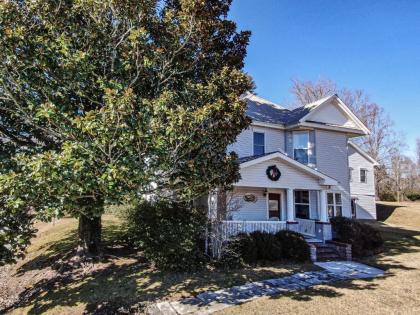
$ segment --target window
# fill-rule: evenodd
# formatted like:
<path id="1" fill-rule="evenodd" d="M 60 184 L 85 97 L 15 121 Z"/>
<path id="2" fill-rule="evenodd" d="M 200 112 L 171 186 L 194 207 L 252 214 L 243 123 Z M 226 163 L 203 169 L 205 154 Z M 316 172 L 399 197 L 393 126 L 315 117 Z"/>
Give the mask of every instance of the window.
<path id="1" fill-rule="evenodd" d="M 329 217 L 340 216 L 342 216 L 342 202 L 341 193 L 327 193 L 327 201 L 328 213 Z"/>
<path id="2" fill-rule="evenodd" d="M 350 167 L 349 170 L 349 182 L 352 182 L 353 180 L 353 168 Z"/>
<path id="3" fill-rule="evenodd" d="M 309 219 L 310 217 L 310 206 L 309 195 L 309 191 L 300 190 L 294 192 L 295 196 L 295 213 L 297 218 L 305 219 Z"/>
<path id="4" fill-rule="evenodd" d="M 367 170 L 365 169 L 360 169 L 360 182 L 363 183 L 367 183 Z"/>
<path id="5" fill-rule="evenodd" d="M 261 155 L 265 153 L 265 144 L 264 133 L 256 132 L 253 133 L 254 147 L 254 155 Z"/>
<path id="6" fill-rule="evenodd" d="M 293 135 L 293 147 L 294 159 L 299 162 L 304 164 L 308 164 L 309 156 L 308 157 L 309 145 L 309 133 L 305 131 L 303 132 L 294 132 Z"/>

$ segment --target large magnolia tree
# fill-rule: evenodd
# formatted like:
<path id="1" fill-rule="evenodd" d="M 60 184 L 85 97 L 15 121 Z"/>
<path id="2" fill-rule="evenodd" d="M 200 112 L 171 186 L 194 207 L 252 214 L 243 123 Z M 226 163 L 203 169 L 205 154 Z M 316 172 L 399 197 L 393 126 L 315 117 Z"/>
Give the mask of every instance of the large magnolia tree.
<path id="1" fill-rule="evenodd" d="M 250 32 L 237 32 L 235 23 L 226 18 L 232 0 L 101 0 L 8 0 L 0 3 L 0 134 L 2 161 L 0 179 L 0 261 L 10 261 L 23 250 L 33 232 L 31 228 L 32 218 L 47 220 L 69 214 L 79 219 L 80 248 L 86 253 L 97 253 L 100 249 L 101 215 L 107 202 L 118 203 L 129 197 L 150 194 L 169 195 L 191 199 L 217 187 L 227 186 L 239 178 L 236 156 L 226 152 L 226 148 L 249 123 L 240 95 L 252 88 L 252 82 L 243 71 L 243 63 Z"/>

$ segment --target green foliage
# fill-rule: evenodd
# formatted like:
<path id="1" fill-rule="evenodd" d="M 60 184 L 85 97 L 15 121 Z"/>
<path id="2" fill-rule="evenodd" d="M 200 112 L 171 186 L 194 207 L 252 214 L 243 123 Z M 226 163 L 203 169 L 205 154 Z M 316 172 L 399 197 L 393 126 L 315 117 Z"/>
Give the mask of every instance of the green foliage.
<path id="1" fill-rule="evenodd" d="M 281 231 L 275 234 L 277 242 L 281 244 L 281 248 L 282 252 L 281 256 L 283 259 L 302 262 L 310 260 L 310 251 L 309 246 L 302 234 L 292 231 L 285 230 Z"/>
<path id="2" fill-rule="evenodd" d="M 347 243 L 352 245 L 352 255 L 355 257 L 361 257 L 370 255 L 381 248 L 383 244 L 383 240 L 379 231 L 368 225 L 360 222 L 354 219 L 343 217 L 335 217 L 331 218 L 331 222 L 334 235 L 334 238 L 341 242 Z"/>
<path id="3" fill-rule="evenodd" d="M 12 263 L 16 262 L 16 259 L 24 257 L 24 251 L 32 236 L 34 236 L 36 231 L 33 227 L 32 221 L 33 217 L 26 212 L 23 212 L 19 209 L 15 209 L 11 211 L 4 211 L 0 204 L 0 266 L 6 263 Z"/>
<path id="4" fill-rule="evenodd" d="M 420 200 L 420 193 L 409 193 L 411 194 L 407 194 L 406 197 L 411 201 L 416 201 Z"/>
<path id="5" fill-rule="evenodd" d="M 238 234 L 236 237 L 226 242 L 222 248 L 222 253 L 221 258 L 218 264 L 228 268 L 241 266 L 244 263 L 252 264 L 261 261 L 280 261 L 285 260 L 301 262 L 310 260 L 310 249 L 302 234 L 292 231 L 281 231 L 275 234 L 264 232 L 256 231 L 249 234 L 245 233 Z"/>
<path id="6" fill-rule="evenodd" d="M 200 1 L 78 0 L 61 1 L 49 0 L 20 1 L 11 0 L 0 2 L 0 138 L 2 154 L 6 159 L 0 170 L 0 194 L 4 200 L 4 211 L 11 215 L 16 208 L 22 214 L 32 209 L 37 218 L 48 220 L 68 213 L 76 217 L 99 217 L 104 211 L 104 204 L 118 204 L 145 194 L 161 195 L 173 190 L 179 199 L 190 200 L 216 187 L 227 187 L 240 178 L 235 154 L 226 153 L 226 148 L 249 123 L 241 95 L 252 87 L 252 81 L 242 70 L 249 32 L 237 32 L 235 23 L 226 18 L 231 0 Z"/>
<path id="7" fill-rule="evenodd" d="M 129 242 L 138 248 L 142 250 L 146 258 L 155 263 L 158 268 L 163 269 L 182 271 L 187 270 L 193 270 L 201 266 L 204 261 L 204 239 L 207 220 L 206 212 L 202 209 L 192 207 L 188 202 L 177 202 L 162 200 L 155 201 L 143 201 L 128 211 L 125 220 Z"/>
<path id="8" fill-rule="evenodd" d="M 393 193 L 389 192 L 384 192 L 379 195 L 379 199 L 382 201 L 395 202 L 396 200 L 396 199 Z"/>

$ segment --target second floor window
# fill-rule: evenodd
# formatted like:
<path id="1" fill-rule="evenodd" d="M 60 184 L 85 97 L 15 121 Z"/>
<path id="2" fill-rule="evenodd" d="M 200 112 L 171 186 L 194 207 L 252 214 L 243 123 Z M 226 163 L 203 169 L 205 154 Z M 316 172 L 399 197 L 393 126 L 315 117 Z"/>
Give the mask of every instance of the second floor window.
<path id="1" fill-rule="evenodd" d="M 360 169 L 360 182 L 363 183 L 367 183 L 367 170 L 365 169 Z"/>
<path id="2" fill-rule="evenodd" d="M 309 160 L 309 154 L 308 156 L 309 146 L 309 133 L 305 131 L 301 132 L 294 132 L 293 135 L 293 147 L 294 159 L 299 162 L 304 164 L 308 164 Z"/>
<path id="3" fill-rule="evenodd" d="M 353 168 L 350 167 L 349 170 L 349 181 L 352 182 L 353 182 Z"/>
<path id="4" fill-rule="evenodd" d="M 254 155 L 260 155 L 265 154 L 265 144 L 264 133 L 258 132 L 254 132 L 253 135 L 254 151 Z"/>

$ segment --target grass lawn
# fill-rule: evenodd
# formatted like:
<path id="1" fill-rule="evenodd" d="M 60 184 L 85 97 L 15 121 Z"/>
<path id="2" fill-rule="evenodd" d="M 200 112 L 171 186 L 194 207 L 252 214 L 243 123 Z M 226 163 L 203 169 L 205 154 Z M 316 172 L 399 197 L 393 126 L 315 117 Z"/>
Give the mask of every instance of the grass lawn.
<path id="1" fill-rule="evenodd" d="M 263 298 L 224 310 L 222 314 L 363 314 L 420 314 L 420 203 L 382 203 L 377 206 L 379 211 L 384 218 L 384 222 L 375 222 L 369 223 L 380 229 L 385 240 L 385 251 L 379 255 L 364 259 L 361 261 L 386 270 L 386 277 L 367 280 L 348 281 L 331 285 L 316 286 L 307 290 L 276 297 Z"/>
<path id="2" fill-rule="evenodd" d="M 278 277 L 302 270 L 310 270 L 315 268 L 312 264 L 302 265 L 271 265 L 226 272 L 209 269 L 195 273 L 165 273 L 155 269 L 148 264 L 136 252 L 131 252 L 116 241 L 121 232 L 120 222 L 113 215 L 105 215 L 103 221 L 103 233 L 107 249 L 105 257 L 100 263 L 87 265 L 82 268 L 71 271 L 67 270 L 55 270 L 61 265 L 59 261 L 75 247 L 77 222 L 73 219 L 65 218 L 53 224 L 38 224 L 39 232 L 29 248 L 25 259 L 12 266 L 0 267 L 0 310 L 18 301 L 8 312 L 12 314 L 81 314 L 85 312 L 99 314 L 113 314 L 119 311 L 142 313 L 147 304 L 157 300 L 176 299 L 198 294 L 199 292 L 227 287 L 267 278 Z"/>

